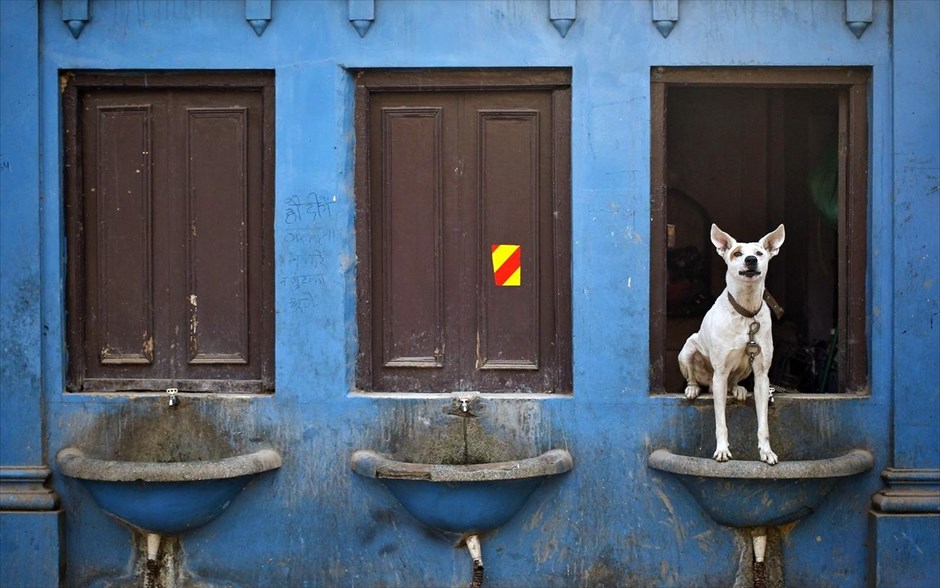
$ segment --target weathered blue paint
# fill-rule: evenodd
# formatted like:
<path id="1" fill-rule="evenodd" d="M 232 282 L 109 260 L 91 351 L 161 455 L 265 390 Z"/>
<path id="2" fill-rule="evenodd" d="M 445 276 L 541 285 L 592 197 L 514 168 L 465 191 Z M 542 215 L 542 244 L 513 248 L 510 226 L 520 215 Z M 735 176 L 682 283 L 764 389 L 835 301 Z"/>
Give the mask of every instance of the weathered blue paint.
<path id="1" fill-rule="evenodd" d="M 0 192 L 2 196 L 2 229 L 0 233 L 0 314 L 3 318 L 0 341 L 0 386 L 3 390 L 4 426 L 0 427 L 0 466 L 43 464 L 41 440 L 43 415 L 38 401 L 41 381 L 40 344 L 41 332 L 40 313 L 40 205 L 39 176 L 40 148 L 37 130 L 39 126 L 39 73 L 38 14 L 33 6 L 3 1 L 0 5 L 0 48 L 3 58 L 0 64 L 0 104 L 2 108 L 0 120 Z M 8 423 L 9 414 L 15 415 L 15 422 Z"/>
<path id="2" fill-rule="evenodd" d="M 57 511 L 55 495 L 40 491 L 48 475 L 43 448 L 43 423 L 45 417 L 40 400 L 41 388 L 41 237 L 39 229 L 40 208 L 39 65 L 39 14 L 34 5 L 0 1 L 0 487 L 4 493 L 0 505 L 0 585 L 57 585 L 59 579 L 62 513 Z"/>
<path id="3" fill-rule="evenodd" d="M 58 586 L 64 564 L 64 514 L 60 511 L 30 512 L 8 511 L 0 514 L 0 562 L 0 583 L 4 586 L 39 588 Z"/>
<path id="4" fill-rule="evenodd" d="M 940 364 L 936 348 L 940 323 L 940 257 L 936 246 L 940 213 L 940 159 L 936 126 L 913 124 L 918 120 L 939 120 L 940 113 L 940 63 L 936 57 L 940 52 L 940 40 L 935 30 L 940 18 L 940 8 L 935 5 L 930 9 L 917 3 L 901 3 L 894 8 L 893 17 L 895 29 L 893 83 L 894 89 L 893 182 L 895 205 L 893 209 L 894 249 L 894 333 L 893 347 L 895 376 L 894 398 L 895 426 L 893 432 L 895 468 L 940 468 L 940 437 L 937 433 L 937 411 L 940 404 Z"/>
<path id="5" fill-rule="evenodd" d="M 872 572 L 873 584 L 881 588 L 906 588 L 912 586 L 933 586 L 940 575 L 940 559 L 934 550 L 924 550 L 924 546 L 934 545 L 940 533 L 940 514 L 928 517 L 909 515 L 889 515 L 878 513 L 874 515 L 871 542 L 873 547 Z M 912 561 L 919 562 L 919 565 L 911 566 Z"/>
<path id="6" fill-rule="evenodd" d="M 940 365 L 936 362 L 940 316 L 940 253 L 937 246 L 940 211 L 940 144 L 936 122 L 919 126 L 914 120 L 940 120 L 940 34 L 940 7 L 937 3 L 897 2 L 893 3 L 892 92 L 894 118 L 891 139 L 894 206 L 890 209 L 894 240 L 892 252 L 893 309 L 888 314 L 894 336 L 892 341 L 893 387 L 892 468 L 884 473 L 889 490 L 875 497 L 876 508 L 870 515 L 871 540 L 870 577 L 879 586 L 929 586 L 940 573 L 940 555 L 937 543 L 940 536 L 940 443 L 938 409 L 940 402 Z"/>
<path id="7" fill-rule="evenodd" d="M 2 159 L 2 292 L 2 466 L 50 464 L 57 450 L 129 418 L 161 419 L 163 407 L 138 397 L 65 394 L 64 389 L 64 257 L 59 72 L 66 69 L 273 69 L 276 81 L 276 282 L 297 272 L 288 255 L 299 234 L 328 261 L 326 280 L 301 292 L 280 286 L 276 293 L 276 394 L 266 398 L 183 398 L 225 429 L 270 440 L 285 457 L 282 469 L 244 489 L 232 513 L 188 534 L 181 544 L 192 573 L 248 585 L 453 585 L 467 582 L 466 555 L 431 536 L 379 485 L 351 474 L 346 462 L 351 449 L 433 437 L 447 423 L 440 410 L 448 399 L 350 395 L 356 351 L 352 83 L 347 67 L 559 66 L 572 68 L 572 227 L 574 396 L 567 398 L 486 398 L 488 426 L 532 456 L 556 445 L 569 448 L 577 465 L 571 473 L 536 490 L 514 519 L 487 537 L 487 583 L 492 586 L 651 585 L 729 585 L 738 567 L 737 534 L 711 521 L 678 482 L 646 468 L 647 456 L 658 446 L 700 456 L 712 451 L 712 409 L 677 398 L 648 395 L 649 67 L 659 65 L 870 66 L 869 284 L 870 395 L 850 398 L 778 398 L 771 433 L 781 459 L 791 459 L 807 445 L 837 452 L 861 446 L 875 455 L 875 468 L 852 483 L 836 487 L 817 512 L 785 531 L 784 572 L 789 585 L 865 586 L 873 558 L 904 558 L 894 570 L 928 570 L 940 547 L 926 515 L 911 517 L 920 545 L 891 553 L 866 548 L 870 497 L 884 486 L 878 474 L 886 465 L 929 470 L 940 465 L 938 368 L 938 216 L 937 2 L 875 0 L 871 26 L 857 39 L 845 24 L 845 4 L 839 1 L 681 2 L 681 20 L 666 39 L 656 30 L 646 1 L 578 2 L 576 23 L 563 39 L 551 24 L 546 3 L 538 0 L 378 2 L 373 25 L 363 39 L 349 23 L 348 2 L 274 2 L 271 22 L 260 38 L 246 23 L 243 1 L 91 2 L 90 19 L 77 40 L 63 23 L 60 2 L 0 2 L 2 21 Z M 83 488 L 53 476 L 66 516 L 68 580 L 73 586 L 129 573 L 129 531 L 99 511 Z M 286 223 L 291 198 L 316 193 L 331 203 L 325 212 Z M 730 410 L 729 423 L 744 430 L 736 449 L 752 445 L 753 413 L 742 407 Z M 59 544 L 49 541 L 36 559 L 56 562 Z M 300 311 L 290 301 L 303 296 L 318 302 L 312 310 Z"/>

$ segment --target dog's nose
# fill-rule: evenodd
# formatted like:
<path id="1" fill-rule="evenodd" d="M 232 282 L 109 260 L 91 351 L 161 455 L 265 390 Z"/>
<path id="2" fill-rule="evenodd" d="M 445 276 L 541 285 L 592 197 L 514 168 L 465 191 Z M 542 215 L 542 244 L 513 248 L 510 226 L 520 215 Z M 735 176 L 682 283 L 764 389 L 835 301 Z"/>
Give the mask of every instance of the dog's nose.
<path id="1" fill-rule="evenodd" d="M 756 265 L 758 261 L 757 257 L 752 255 L 751 256 L 747 256 L 745 259 L 745 264 L 749 266 Z"/>

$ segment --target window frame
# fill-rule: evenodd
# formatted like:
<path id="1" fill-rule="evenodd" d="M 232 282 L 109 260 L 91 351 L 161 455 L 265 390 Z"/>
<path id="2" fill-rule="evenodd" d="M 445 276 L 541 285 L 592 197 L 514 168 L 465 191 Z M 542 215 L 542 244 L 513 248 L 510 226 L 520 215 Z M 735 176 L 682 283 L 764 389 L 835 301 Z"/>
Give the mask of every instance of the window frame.
<path id="1" fill-rule="evenodd" d="M 552 226 L 556 251 L 565 250 L 569 255 L 554 255 L 555 291 L 555 364 L 562 373 L 553 393 L 568 395 L 573 393 L 571 306 L 571 172 L 570 155 L 571 133 L 571 68 L 528 68 L 390 69 L 353 69 L 355 88 L 355 221 L 357 264 L 356 282 L 358 343 L 355 367 L 354 390 L 368 394 L 399 393 L 395 390 L 377 390 L 374 385 L 373 354 L 382 352 L 373 348 L 373 341 L 371 285 L 373 276 L 372 245 L 370 118 L 372 95 L 384 92 L 432 92 L 522 90 L 550 90 L 554 133 L 552 163 L 552 202 L 557 213 Z M 493 393 L 511 393 L 515 390 L 501 390 Z M 440 390 L 445 394 L 454 390 Z"/>
<path id="2" fill-rule="evenodd" d="M 760 88 L 819 88 L 839 90 L 839 166 L 838 199 L 840 213 L 838 223 L 838 340 L 837 359 L 840 366 L 839 392 L 860 395 L 869 394 L 867 311 L 867 267 L 869 163 L 869 96 L 871 80 L 871 67 L 675 67 L 655 66 L 650 71 L 651 138 L 650 153 L 650 289 L 649 386 L 650 394 L 665 394 L 666 328 L 666 201 L 668 188 L 667 161 L 667 99 L 669 86 Z"/>
<path id="3" fill-rule="evenodd" d="M 193 392 L 267 394 L 274 392 L 274 258 L 274 171 L 275 91 L 273 70 L 222 70 L 194 71 L 182 70 L 138 71 L 62 70 L 59 78 L 62 110 L 64 202 L 66 309 L 65 358 L 67 392 L 99 393 L 154 392 L 176 387 Z M 221 89 L 256 91 L 261 94 L 261 192 L 263 199 L 261 207 L 261 300 L 257 307 L 261 315 L 261 344 L 265 352 L 259 362 L 260 380 L 229 379 L 111 378 L 87 378 L 87 365 L 85 357 L 85 267 L 84 210 L 81 125 L 82 91 L 97 89 L 178 89 L 182 90 Z"/>

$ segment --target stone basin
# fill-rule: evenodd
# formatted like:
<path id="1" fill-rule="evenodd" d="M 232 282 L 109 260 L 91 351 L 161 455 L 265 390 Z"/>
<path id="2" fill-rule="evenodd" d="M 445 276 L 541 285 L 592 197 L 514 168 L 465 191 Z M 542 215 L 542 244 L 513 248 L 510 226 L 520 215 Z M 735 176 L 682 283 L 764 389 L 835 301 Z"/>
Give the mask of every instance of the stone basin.
<path id="1" fill-rule="evenodd" d="M 91 457 L 77 447 L 67 447 L 57 454 L 56 461 L 59 471 L 65 475 L 80 480 L 100 507 L 108 514 L 142 532 L 168 536 L 178 535 L 188 530 L 202 526 L 219 516 L 243 488 L 257 475 L 281 467 L 281 457 L 277 452 L 269 448 L 224 458 L 208 460 L 165 462 L 116 460 Z"/>
<path id="2" fill-rule="evenodd" d="M 772 466 L 759 461 L 734 460 L 721 462 L 706 458 L 678 455 L 666 449 L 657 449 L 651 454 L 648 464 L 650 468 L 674 474 L 696 499 L 704 510 L 718 523 L 732 527 L 763 527 L 781 525 L 799 520 L 814 512 L 836 483 L 841 479 L 862 473 L 872 468 L 875 460 L 867 450 L 854 449 L 840 456 L 832 458 L 781 462 Z"/>
<path id="3" fill-rule="evenodd" d="M 444 531 L 463 534 L 473 534 L 497 528 L 508 522 L 525 503 L 534 490 L 547 478 L 570 471 L 573 464 L 571 456 L 567 450 L 554 449 L 533 458 L 491 463 L 458 465 L 414 463 L 399 461 L 370 450 L 360 450 L 353 453 L 350 460 L 351 468 L 359 475 L 380 480 L 415 518 L 427 526 Z"/>

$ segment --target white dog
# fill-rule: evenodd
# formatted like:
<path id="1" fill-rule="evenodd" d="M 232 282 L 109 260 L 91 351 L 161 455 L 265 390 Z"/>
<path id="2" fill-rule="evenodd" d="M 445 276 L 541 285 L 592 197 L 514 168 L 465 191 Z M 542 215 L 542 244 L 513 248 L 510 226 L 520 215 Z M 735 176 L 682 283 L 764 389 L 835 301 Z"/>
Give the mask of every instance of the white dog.
<path id="1" fill-rule="evenodd" d="M 777 463 L 778 457 L 771 449 L 768 424 L 768 406 L 771 394 L 768 375 L 773 355 L 770 311 L 764 303 L 764 285 L 769 262 L 778 252 L 785 239 L 784 224 L 755 243 L 740 243 L 712 223 L 710 239 L 727 265 L 725 289 L 704 317 L 700 330 L 689 337 L 678 356 L 681 373 L 688 383 L 684 393 L 690 401 L 699 395 L 701 386 L 708 386 L 713 394 L 715 411 L 717 447 L 713 457 L 720 462 L 733 458 L 729 448 L 725 409 L 729 389 L 738 400 L 746 400 L 747 391 L 738 383 L 754 371 L 754 395 L 758 427 L 757 434 L 760 459 L 770 465 Z"/>

